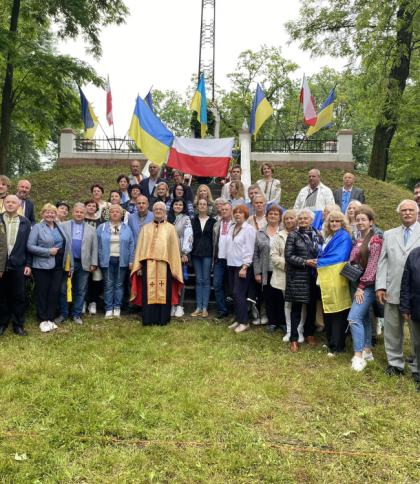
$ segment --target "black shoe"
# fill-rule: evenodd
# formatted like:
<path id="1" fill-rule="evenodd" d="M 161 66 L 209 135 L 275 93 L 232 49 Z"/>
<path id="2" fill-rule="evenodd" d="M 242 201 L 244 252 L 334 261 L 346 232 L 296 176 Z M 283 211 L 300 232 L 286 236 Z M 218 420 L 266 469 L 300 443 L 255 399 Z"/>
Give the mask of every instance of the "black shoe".
<path id="1" fill-rule="evenodd" d="M 391 366 L 390 366 L 385 370 L 382 372 L 388 376 L 403 375 L 405 375 L 405 370 L 397 367 Z"/>
<path id="2" fill-rule="evenodd" d="M 228 316 L 228 313 L 223 313 L 219 312 L 216 316 L 216 319 L 222 319 Z"/>
<path id="3" fill-rule="evenodd" d="M 277 329 L 277 326 L 271 325 L 273 326 L 269 326 L 268 330 L 267 328 L 267 333 L 272 334 L 277 331 L 278 327 Z"/>
<path id="4" fill-rule="evenodd" d="M 13 329 L 13 330 L 16 335 L 23 336 L 27 336 L 28 334 L 24 329 L 19 327 L 20 328 Z"/>
<path id="5" fill-rule="evenodd" d="M 413 355 L 411 355 L 405 358 L 405 362 L 409 363 L 413 363 L 414 359 Z"/>
<path id="6" fill-rule="evenodd" d="M 0 336 L 6 331 L 7 327 L 5 326 L 0 326 Z"/>
<path id="7" fill-rule="evenodd" d="M 420 383 L 420 376 L 418 372 L 412 372 L 411 376 L 414 382 L 419 383 Z"/>
<path id="8" fill-rule="evenodd" d="M 128 316 L 139 313 L 138 308 L 134 307 L 128 307 L 126 310 L 121 313 L 121 314 L 125 316 Z"/>
<path id="9" fill-rule="evenodd" d="M 376 347 L 378 343 L 378 338 L 376 337 L 372 337 L 371 342 L 371 347 Z"/>

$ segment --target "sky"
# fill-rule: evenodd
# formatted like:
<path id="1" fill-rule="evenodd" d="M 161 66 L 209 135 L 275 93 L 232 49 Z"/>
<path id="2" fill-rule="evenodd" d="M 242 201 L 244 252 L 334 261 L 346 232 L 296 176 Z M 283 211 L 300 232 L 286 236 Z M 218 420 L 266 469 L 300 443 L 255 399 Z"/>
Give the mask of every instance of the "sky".
<path id="1" fill-rule="evenodd" d="M 198 71 L 200 26 L 201 22 L 201 0 L 156 0 L 152 1 L 125 0 L 130 12 L 125 25 L 106 27 L 100 35 L 103 53 L 100 60 L 96 61 L 85 53 L 85 46 L 82 39 L 59 44 L 60 52 L 83 60 L 92 65 L 100 76 L 106 78 L 109 74 L 113 100 L 113 112 L 116 137 L 123 137 L 128 129 L 132 116 L 137 93 L 144 98 L 151 86 L 162 91 L 172 89 L 184 94 L 190 83 L 191 76 Z M 329 57 L 311 59 L 309 54 L 300 50 L 297 43 L 287 46 L 288 36 L 284 27 L 285 21 L 298 19 L 299 5 L 297 1 L 276 0 L 216 0 L 216 47 L 215 80 L 222 88 L 229 89 L 227 74 L 234 71 L 240 52 L 249 49 L 256 51 L 263 45 L 281 47 L 283 56 L 300 65 L 295 77 L 310 76 L 326 65 L 341 69 L 345 63 Z M 82 89 L 109 137 L 112 133 L 105 119 L 106 103 L 106 92 L 89 84 Z"/>

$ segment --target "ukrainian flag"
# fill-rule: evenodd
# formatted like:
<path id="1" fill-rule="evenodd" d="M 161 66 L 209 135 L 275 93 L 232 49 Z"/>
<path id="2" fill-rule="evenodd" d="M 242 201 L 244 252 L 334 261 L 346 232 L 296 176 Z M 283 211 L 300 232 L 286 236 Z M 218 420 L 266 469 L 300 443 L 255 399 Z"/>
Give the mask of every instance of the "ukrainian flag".
<path id="1" fill-rule="evenodd" d="M 151 91 L 150 90 L 145 99 L 145 101 L 146 103 L 152 112 L 154 112 L 153 106 L 152 99 Z"/>
<path id="2" fill-rule="evenodd" d="M 136 105 L 128 134 L 151 162 L 161 166 L 164 162 L 171 145 L 174 138 L 173 134 L 169 131 L 142 99 L 139 96 L 136 101 Z"/>
<path id="3" fill-rule="evenodd" d="M 203 139 L 205 135 L 208 128 L 207 123 L 207 113 L 206 96 L 205 87 L 204 72 L 201 77 L 189 109 L 195 110 L 197 113 L 197 118 L 201 125 L 201 136 Z"/>
<path id="4" fill-rule="evenodd" d="M 259 130 L 269 116 L 273 114 L 274 110 L 266 98 L 259 84 L 258 83 L 253 103 L 251 116 L 250 127 L 249 133 L 254 134 L 255 141 Z"/>
<path id="5" fill-rule="evenodd" d="M 339 274 L 348 261 L 353 246 L 351 237 L 343 228 L 336 232 L 323 250 L 321 250 L 318 256 L 317 268 L 324 311 L 326 313 L 333 313 L 342 311 L 351 307 L 352 303 L 350 295 L 349 281 Z"/>
<path id="6" fill-rule="evenodd" d="M 335 94 L 335 87 L 331 92 L 322 106 L 320 111 L 318 114 L 316 124 L 308 129 L 308 132 L 306 133 L 306 137 L 310 136 L 322 128 L 330 125 L 332 120 L 334 104 Z"/>
<path id="7" fill-rule="evenodd" d="M 99 124 L 98 120 L 79 85 L 78 87 L 80 95 L 81 103 L 82 118 L 84 125 L 84 134 L 85 138 L 92 140 L 95 134 L 98 124 Z"/>

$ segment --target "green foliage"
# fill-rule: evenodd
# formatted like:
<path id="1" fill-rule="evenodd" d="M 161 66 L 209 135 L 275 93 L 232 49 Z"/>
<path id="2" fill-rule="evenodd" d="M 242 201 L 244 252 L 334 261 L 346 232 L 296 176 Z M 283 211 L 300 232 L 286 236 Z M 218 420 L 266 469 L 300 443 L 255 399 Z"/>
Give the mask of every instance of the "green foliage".
<path id="1" fill-rule="evenodd" d="M 39 150 L 35 146 L 33 135 L 30 135 L 26 132 L 18 128 L 15 122 L 13 122 L 11 128 L 11 133 L 8 157 L 8 162 L 6 175 L 10 177 L 15 177 L 33 172 L 40 171 L 43 167 Z"/>
<path id="2" fill-rule="evenodd" d="M 193 111 L 191 115 L 190 122 L 190 128 L 194 130 L 195 136 L 197 138 L 201 138 L 201 124 L 197 118 L 197 112 Z M 214 136 L 215 124 L 215 117 L 212 111 L 207 108 L 207 125 L 208 129 L 206 135 Z"/>
<path id="3" fill-rule="evenodd" d="M 175 136 L 182 137 L 190 137 L 190 127 L 189 127 L 191 112 L 188 108 L 186 100 L 177 92 L 173 90 L 162 91 L 158 90 L 153 90 L 152 93 L 154 111 L 157 116 Z"/>

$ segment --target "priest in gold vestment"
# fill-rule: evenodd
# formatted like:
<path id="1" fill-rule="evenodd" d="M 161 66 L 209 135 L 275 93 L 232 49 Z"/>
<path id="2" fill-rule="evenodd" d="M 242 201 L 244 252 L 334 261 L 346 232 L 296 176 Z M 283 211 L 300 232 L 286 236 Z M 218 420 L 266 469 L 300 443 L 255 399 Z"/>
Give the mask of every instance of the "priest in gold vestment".
<path id="1" fill-rule="evenodd" d="M 144 226 L 140 233 L 137 243 L 131 275 L 132 288 L 131 293 L 131 302 L 142 307 L 142 319 L 143 325 L 166 325 L 170 320 L 171 305 L 177 305 L 180 291 L 183 285 L 183 279 L 178 237 L 175 227 L 164 220 L 166 213 L 166 205 L 162 202 L 157 202 L 153 207 L 154 221 Z"/>

